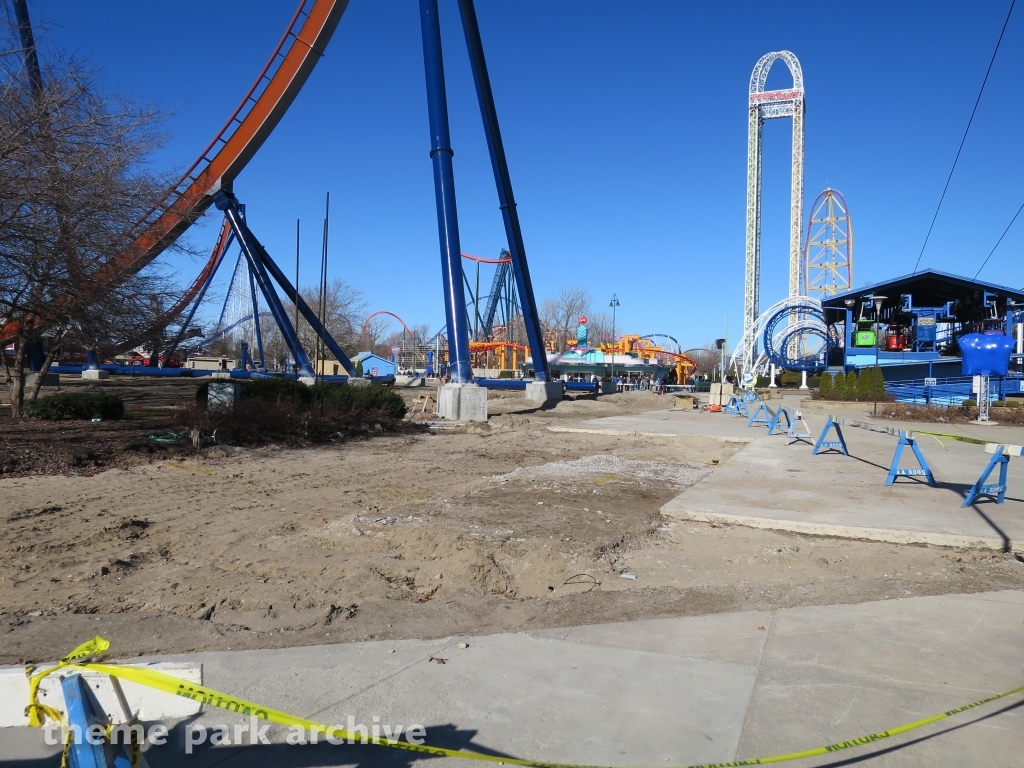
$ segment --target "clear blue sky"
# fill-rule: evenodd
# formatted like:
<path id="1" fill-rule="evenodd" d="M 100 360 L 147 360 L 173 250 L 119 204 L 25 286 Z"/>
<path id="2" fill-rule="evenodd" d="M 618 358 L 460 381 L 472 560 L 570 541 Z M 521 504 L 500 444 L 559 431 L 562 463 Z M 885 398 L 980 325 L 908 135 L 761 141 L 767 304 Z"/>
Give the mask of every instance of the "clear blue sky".
<path id="1" fill-rule="evenodd" d="M 747 89 L 752 66 L 767 51 L 789 49 L 802 61 L 807 92 L 805 209 L 826 184 L 842 191 L 849 201 L 856 236 L 855 285 L 911 272 L 980 85 L 1009 2 L 734 3 L 478 0 L 479 17 L 538 300 L 567 284 L 583 284 L 602 307 L 617 292 L 621 331 L 666 332 L 693 347 L 722 334 L 727 311 L 732 341 L 740 328 L 743 286 Z M 323 59 L 280 126 L 234 185 L 257 234 L 281 262 L 293 261 L 295 218 L 303 218 L 307 276 L 317 269 L 324 191 L 332 192 L 331 270 L 364 291 L 371 309 L 390 309 L 412 323 L 443 324 L 439 263 L 417 2 L 353 0 Z M 166 4 L 113 0 L 30 0 L 30 11 L 49 41 L 102 67 L 107 85 L 175 111 L 166 125 L 173 137 L 158 159 L 169 166 L 187 167 L 227 117 L 262 66 L 295 8 L 296 0 L 178 0 Z M 972 276 L 1024 198 L 1021 79 L 1024 68 L 1024 8 L 1016 9 L 922 265 Z M 463 251 L 493 257 L 505 242 L 455 1 L 440 0 Z M 765 127 L 762 307 L 784 296 L 787 270 L 790 122 L 773 119 Z M 1024 286 L 1023 216 L 980 277 L 1011 286 Z M 191 235 L 196 246 L 210 247 L 214 239 L 215 211 Z M 780 63 L 767 85 L 788 84 Z M 199 267 L 179 263 L 183 277 Z"/>

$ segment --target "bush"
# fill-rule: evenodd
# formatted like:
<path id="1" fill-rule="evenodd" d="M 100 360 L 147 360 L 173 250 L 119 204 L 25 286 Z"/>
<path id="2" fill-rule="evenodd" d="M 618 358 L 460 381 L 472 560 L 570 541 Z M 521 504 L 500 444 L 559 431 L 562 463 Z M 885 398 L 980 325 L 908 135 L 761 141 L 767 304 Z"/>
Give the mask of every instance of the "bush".
<path id="1" fill-rule="evenodd" d="M 831 374 L 826 371 L 821 375 L 818 388 L 821 399 L 827 400 L 831 399 L 831 395 L 833 388 L 833 378 Z"/>
<path id="2" fill-rule="evenodd" d="M 378 413 L 396 419 L 402 419 L 406 413 L 406 405 L 402 397 L 391 388 L 379 385 L 360 386 L 328 384 L 320 383 L 310 389 L 311 396 L 317 401 L 343 414 L 360 413 Z"/>
<path id="3" fill-rule="evenodd" d="M 312 389 L 308 386 L 294 379 L 290 379 L 273 377 L 252 379 L 241 383 L 241 399 L 256 399 L 274 403 L 289 403 L 308 404 L 312 402 L 314 397 Z M 207 402 L 209 381 L 205 381 L 196 389 L 196 403 L 205 408 Z"/>
<path id="4" fill-rule="evenodd" d="M 112 393 L 100 391 L 83 391 L 58 393 L 23 404 L 22 414 L 46 420 L 83 419 L 99 418 L 113 420 L 122 418 L 124 414 L 124 403 L 120 397 Z"/>
<path id="5" fill-rule="evenodd" d="M 787 388 L 798 387 L 800 386 L 802 379 L 802 374 L 797 371 L 784 370 L 780 375 L 778 381 L 779 386 Z"/>
<path id="6" fill-rule="evenodd" d="M 847 395 L 847 375 L 842 371 L 837 371 L 835 378 L 830 394 L 830 399 L 836 401 L 842 401 L 846 399 Z"/>
<path id="7" fill-rule="evenodd" d="M 856 399 L 860 401 L 871 401 L 872 397 L 874 378 L 874 373 L 872 369 L 863 369 L 858 373 L 856 388 Z"/>

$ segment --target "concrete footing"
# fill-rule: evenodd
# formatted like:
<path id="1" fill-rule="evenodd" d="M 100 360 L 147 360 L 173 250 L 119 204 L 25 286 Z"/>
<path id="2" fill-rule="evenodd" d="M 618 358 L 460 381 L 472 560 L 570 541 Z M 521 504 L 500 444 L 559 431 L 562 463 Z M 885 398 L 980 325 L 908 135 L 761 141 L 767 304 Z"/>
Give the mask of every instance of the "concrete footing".
<path id="1" fill-rule="evenodd" d="M 351 386 L 371 386 L 373 382 L 370 378 L 354 377 L 350 376 L 347 380 L 347 384 Z"/>
<path id="2" fill-rule="evenodd" d="M 43 377 L 42 386 L 59 386 L 59 375 L 55 373 L 48 373 Z M 25 379 L 26 390 L 34 387 L 40 375 L 38 372 L 31 372 L 26 374 Z"/>
<path id="3" fill-rule="evenodd" d="M 422 387 L 426 384 L 424 377 L 404 376 L 399 375 L 395 379 L 395 386 L 404 387 Z"/>
<path id="4" fill-rule="evenodd" d="M 109 378 L 109 372 L 101 369 L 87 369 L 82 371 L 81 378 L 84 380 L 104 380 Z"/>
<path id="5" fill-rule="evenodd" d="M 224 411 L 230 411 L 234 409 L 239 401 L 241 387 L 240 383 L 231 381 L 211 381 L 208 386 L 207 410 L 211 412 Z"/>
<path id="6" fill-rule="evenodd" d="M 526 384 L 525 397 L 528 401 L 545 405 L 556 403 L 562 400 L 563 394 L 563 387 L 561 382 L 530 381 Z"/>
<path id="7" fill-rule="evenodd" d="M 488 416 L 487 407 L 487 389 L 473 384 L 447 384 L 438 388 L 437 405 L 437 412 L 440 417 L 455 421 L 487 421 Z"/>

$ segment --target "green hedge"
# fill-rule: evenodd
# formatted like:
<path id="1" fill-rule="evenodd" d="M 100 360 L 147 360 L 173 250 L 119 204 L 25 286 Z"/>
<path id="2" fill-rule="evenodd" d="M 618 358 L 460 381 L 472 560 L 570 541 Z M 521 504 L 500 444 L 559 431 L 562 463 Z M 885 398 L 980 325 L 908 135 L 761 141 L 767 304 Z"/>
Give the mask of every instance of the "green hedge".
<path id="1" fill-rule="evenodd" d="M 25 403 L 21 408 L 24 415 L 46 420 L 85 419 L 101 418 L 110 420 L 123 418 L 124 412 L 124 404 L 122 399 L 113 393 L 98 391 L 58 393 Z"/>
<path id="2" fill-rule="evenodd" d="M 289 402 L 305 406 L 321 402 L 342 412 L 363 412 L 378 411 L 393 418 L 403 418 L 406 413 L 406 405 L 401 396 L 391 388 L 379 385 L 361 386 L 338 384 L 318 383 L 311 387 L 292 379 L 276 378 L 262 378 L 242 382 L 241 389 L 241 399 L 256 399 L 268 402 Z M 196 401 L 200 406 L 206 407 L 209 382 L 204 382 L 197 388 Z"/>
<path id="3" fill-rule="evenodd" d="M 343 412 L 365 412 L 378 411 L 390 417 L 399 419 L 405 416 L 407 408 L 403 398 L 390 387 L 378 385 L 363 386 L 341 385 L 321 383 L 309 389 L 316 402 L 323 401 L 325 405 L 332 406 Z"/>

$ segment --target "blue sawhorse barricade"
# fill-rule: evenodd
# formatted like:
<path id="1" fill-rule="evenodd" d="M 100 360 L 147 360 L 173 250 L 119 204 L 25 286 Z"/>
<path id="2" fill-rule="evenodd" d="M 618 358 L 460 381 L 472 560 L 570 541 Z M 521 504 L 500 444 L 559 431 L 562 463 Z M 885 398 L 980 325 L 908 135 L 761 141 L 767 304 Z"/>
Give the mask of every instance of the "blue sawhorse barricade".
<path id="1" fill-rule="evenodd" d="M 104 743 L 107 739 L 93 739 L 97 743 L 91 743 L 88 737 L 90 726 L 99 725 L 105 732 L 108 720 L 106 714 L 98 706 L 81 674 L 70 674 L 60 682 L 65 701 L 68 722 L 71 727 L 70 742 L 67 746 L 66 763 L 69 768 L 130 768 L 133 763 L 131 755 L 133 749 L 139 749 L 139 745 L 122 744 L 123 753 L 119 754 L 116 747 L 107 747 Z M 146 767 L 147 763 L 141 755 L 136 755 L 139 766 Z M 107 759 L 112 756 L 112 762 Z"/>
<path id="2" fill-rule="evenodd" d="M 825 426 L 812 451 L 812 455 L 816 455 L 823 451 L 828 452 L 839 452 L 848 457 L 849 454 L 842 431 L 838 422 L 830 415 L 827 420 Z M 826 440 L 829 433 L 830 429 L 834 429 L 838 439 L 833 441 Z"/>
<path id="3" fill-rule="evenodd" d="M 785 425 L 787 429 L 791 428 L 793 423 L 789 410 L 784 405 L 780 405 L 774 412 L 764 400 L 760 400 L 758 405 L 754 412 L 749 418 L 747 426 L 750 427 L 756 424 L 765 424 L 768 428 L 768 435 L 773 435 L 777 429 L 782 429 L 781 421 L 785 419 Z"/>
<path id="4" fill-rule="evenodd" d="M 812 451 L 812 455 L 832 451 L 850 456 L 840 424 L 866 429 L 870 431 L 880 432 L 899 437 L 887 477 L 886 485 L 892 485 L 897 477 L 924 477 L 931 487 L 936 485 L 933 474 L 912 432 L 868 423 L 837 418 L 830 415 Z M 910 447 L 919 464 L 919 468 L 900 468 L 899 464 L 905 447 Z M 834 428 L 837 440 L 828 440 L 829 433 Z"/>
<path id="5" fill-rule="evenodd" d="M 910 477 L 917 476 L 925 477 L 929 485 L 934 487 L 936 483 L 934 477 L 916 440 L 911 432 L 900 431 L 899 439 L 887 478 L 886 485 L 892 485 L 897 477 L 906 476 Z M 907 445 L 911 448 L 920 465 L 920 468 L 900 468 L 899 463 L 903 450 Z"/>
<path id="6" fill-rule="evenodd" d="M 723 409 L 723 413 L 728 413 L 732 417 L 742 415 L 749 418 L 750 414 L 747 404 L 760 401 L 760 399 L 755 393 L 747 391 L 731 395 Z"/>
<path id="7" fill-rule="evenodd" d="M 805 421 L 800 411 L 796 411 L 793 419 L 790 424 L 787 434 L 787 445 L 791 445 L 800 442 L 811 444 L 811 440 L 812 436 L 810 432 L 809 427 Z"/>
<path id="8" fill-rule="evenodd" d="M 1024 457 L 1024 447 L 1020 446 L 988 443 L 985 447 L 986 452 L 994 454 L 976 483 L 972 486 L 961 507 L 969 507 L 976 502 L 980 496 L 995 496 L 996 504 L 1003 504 L 1007 487 L 1007 475 L 1010 456 Z M 991 485 L 986 483 L 991 473 L 998 465 L 999 469 L 999 479 L 997 483 Z"/>

